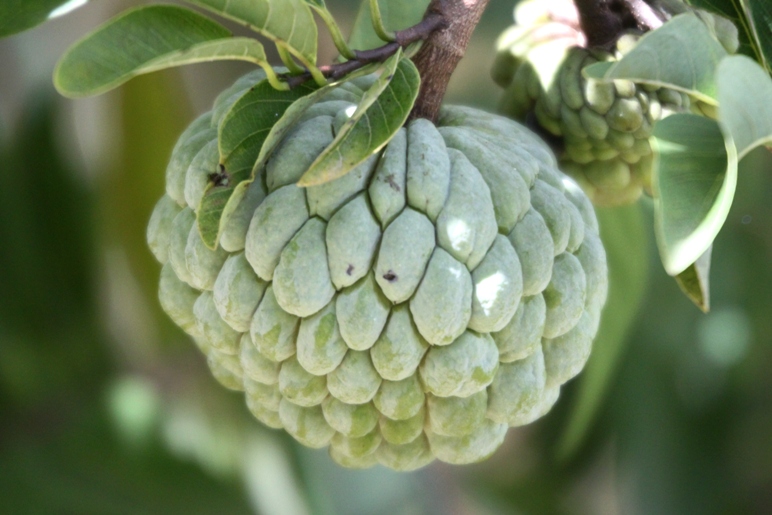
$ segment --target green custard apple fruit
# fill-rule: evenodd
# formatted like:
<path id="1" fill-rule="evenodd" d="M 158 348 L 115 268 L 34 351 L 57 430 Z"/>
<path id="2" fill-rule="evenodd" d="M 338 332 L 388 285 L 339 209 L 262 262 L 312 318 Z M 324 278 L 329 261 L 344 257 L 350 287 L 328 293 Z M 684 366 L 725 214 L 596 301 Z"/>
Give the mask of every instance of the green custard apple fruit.
<path id="1" fill-rule="evenodd" d="M 623 205 L 636 201 L 644 191 L 651 193 L 653 156 L 650 140 L 655 122 L 674 112 L 691 111 L 701 114 L 709 113 L 711 107 L 694 104 L 687 94 L 668 89 L 621 80 L 602 82 L 584 77 L 581 69 L 600 61 L 615 61 L 633 49 L 639 37 L 631 34 L 621 36 L 613 52 L 585 48 L 574 6 L 561 6 L 563 17 L 556 17 L 557 2 L 528 0 L 519 5 L 516 14 L 517 23 L 502 34 L 497 44 L 498 54 L 492 74 L 497 83 L 506 89 L 501 103 L 501 112 L 522 122 L 531 115 L 545 131 L 560 138 L 562 149 L 559 158 L 561 169 L 577 180 L 594 203 L 601 206 Z M 730 51 L 736 50 L 737 33 L 732 24 L 723 18 L 698 10 L 697 15 Z"/>
<path id="2" fill-rule="evenodd" d="M 526 54 L 507 85 L 501 107 L 502 112 L 522 121 L 531 113 L 543 130 L 561 138 L 563 147 L 560 157 L 561 169 L 576 179 L 594 203 L 601 206 L 623 205 L 636 201 L 644 191 L 650 192 L 653 156 L 649 141 L 656 121 L 669 114 L 689 108 L 689 96 L 670 89 L 640 85 L 624 80 L 602 82 L 582 76 L 582 68 L 600 61 L 617 60 L 622 55 L 619 50 L 614 54 L 598 49 L 588 49 L 578 46 L 562 46 L 559 42 Z M 548 58 L 557 63 L 557 67 L 546 71 L 544 64 L 533 66 L 530 59 L 542 59 L 545 52 L 553 54 Z M 621 40 L 618 48 L 635 38 L 627 37 Z"/>
<path id="3" fill-rule="evenodd" d="M 608 288 L 606 261 L 593 208 L 578 186 L 560 172 L 549 148 L 525 127 L 505 118 L 465 107 L 444 107 L 436 125 L 424 119 L 411 120 L 386 146 L 342 178 L 305 189 L 295 184 L 336 133 L 363 94 L 363 82 L 346 82 L 309 108 L 272 153 L 227 224 L 215 251 L 204 246 L 195 221 L 206 183 L 218 167 L 217 125 L 229 106 L 262 76 L 255 72 L 219 96 L 212 111 L 195 120 L 177 142 L 167 172 L 167 188 L 152 214 L 147 233 L 151 250 L 162 264 L 159 295 L 163 309 L 200 346 L 215 378 L 226 387 L 244 392 L 248 409 L 266 426 L 284 429 L 304 446 L 326 448 L 335 461 L 346 467 L 363 468 L 379 463 L 395 470 L 414 470 L 436 459 L 458 465 L 488 458 L 502 443 L 508 428 L 530 423 L 545 414 L 557 400 L 561 385 L 579 373 L 588 358 Z"/>

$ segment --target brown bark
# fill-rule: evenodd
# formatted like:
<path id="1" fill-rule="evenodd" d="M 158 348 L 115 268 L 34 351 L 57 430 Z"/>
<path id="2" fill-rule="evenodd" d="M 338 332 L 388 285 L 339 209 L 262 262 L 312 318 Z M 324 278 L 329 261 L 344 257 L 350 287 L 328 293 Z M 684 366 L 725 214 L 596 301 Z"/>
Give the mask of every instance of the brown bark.
<path id="1" fill-rule="evenodd" d="M 448 25 L 434 33 L 427 39 L 413 60 L 419 71 L 422 81 L 420 91 L 410 118 L 426 118 L 432 121 L 436 120 L 450 78 L 458 63 L 463 56 L 474 29 L 478 23 L 489 0 L 432 0 L 427 11 L 441 14 Z"/>

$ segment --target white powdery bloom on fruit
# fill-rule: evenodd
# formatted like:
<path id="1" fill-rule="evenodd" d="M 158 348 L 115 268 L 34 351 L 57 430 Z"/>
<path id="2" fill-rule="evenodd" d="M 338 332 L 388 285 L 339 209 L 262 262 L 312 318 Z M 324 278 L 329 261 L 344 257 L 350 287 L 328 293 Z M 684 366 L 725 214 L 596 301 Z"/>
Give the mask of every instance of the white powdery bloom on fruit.
<path id="1" fill-rule="evenodd" d="M 489 314 L 496 302 L 506 290 L 503 287 L 507 280 L 505 275 L 500 272 L 496 272 L 477 283 L 475 290 L 475 296 L 486 314 Z"/>

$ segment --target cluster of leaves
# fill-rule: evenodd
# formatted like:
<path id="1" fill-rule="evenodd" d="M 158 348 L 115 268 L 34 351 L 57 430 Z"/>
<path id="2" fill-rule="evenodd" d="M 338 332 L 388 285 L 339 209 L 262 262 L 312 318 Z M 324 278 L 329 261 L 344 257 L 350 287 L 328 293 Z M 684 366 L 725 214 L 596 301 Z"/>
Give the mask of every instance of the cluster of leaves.
<path id="1" fill-rule="evenodd" d="M 693 0 L 692 4 L 727 16 L 737 25 L 740 33 L 740 54 L 730 55 L 698 18 L 691 14 L 681 14 L 643 37 L 635 48 L 618 62 L 596 64 L 585 68 L 584 73 L 596 79 L 627 79 L 635 82 L 666 87 L 685 92 L 706 108 L 706 112 L 717 112 L 715 119 L 684 113 L 671 116 L 655 125 L 653 144 L 657 161 L 654 168 L 654 192 L 655 232 L 662 262 L 666 271 L 675 277 L 686 294 L 705 311 L 709 306 L 709 274 L 711 246 L 728 215 L 737 186 L 739 161 L 757 146 L 772 144 L 772 84 L 769 61 L 772 56 L 772 34 L 769 30 L 772 10 L 766 2 L 736 2 L 729 0 Z"/>
<path id="2" fill-rule="evenodd" d="M 266 79 L 244 94 L 223 118 L 217 129 L 220 159 L 197 216 L 199 229 L 206 244 L 213 248 L 217 246 L 219 235 L 258 170 L 284 135 L 318 99 L 344 82 L 372 73 L 378 77 L 332 142 L 300 180 L 304 186 L 326 182 L 342 176 L 384 146 L 404 123 L 413 107 L 420 85 L 419 73 L 408 57 L 417 49 L 415 45 L 399 49 L 386 60 L 362 66 L 339 80 L 328 81 L 316 61 L 318 32 L 314 12 L 324 21 L 342 58 L 355 58 L 353 47 L 372 47 L 374 36 L 388 42 L 395 35 L 384 28 L 389 12 L 381 13 L 377 0 L 363 2 L 354 37 L 347 44 L 323 0 L 188 0 L 192 4 L 243 25 L 272 42 L 286 68 L 276 69 L 269 63 L 263 43 L 252 37 L 234 37 L 228 29 L 216 21 L 193 10 L 171 5 L 150 5 L 131 9 L 110 20 L 72 46 L 61 59 L 54 73 L 54 82 L 60 93 L 72 98 L 99 94 L 118 86 L 135 76 L 179 65 L 220 60 L 244 60 L 260 66 L 266 72 Z M 5 16 L 0 6 L 0 37 L 25 29 L 84 1 L 36 0 L 11 7 L 16 17 Z M 429 2 L 422 0 L 404 5 L 415 23 L 419 21 Z M 312 79 L 291 90 L 285 78 L 305 73 Z M 392 5 L 391 9 L 400 12 L 401 5 Z"/>

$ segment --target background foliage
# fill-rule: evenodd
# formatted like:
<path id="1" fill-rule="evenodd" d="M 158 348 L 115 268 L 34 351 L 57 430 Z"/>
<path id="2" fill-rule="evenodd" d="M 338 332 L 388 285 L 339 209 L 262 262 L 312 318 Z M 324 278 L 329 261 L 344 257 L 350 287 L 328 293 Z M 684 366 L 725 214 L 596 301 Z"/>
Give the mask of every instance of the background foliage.
<path id="1" fill-rule="evenodd" d="M 107 0 L 90 4 L 71 15 L 0 42 L 0 355 L 0 511 L 11 513 L 62 513 L 461 514 L 465 513 L 582 514 L 772 513 L 772 328 L 772 185 L 770 152 L 756 148 L 740 165 L 735 201 L 712 249 L 712 313 L 699 314 L 663 271 L 654 245 L 652 203 L 598 211 L 611 266 L 611 297 L 591 361 L 581 377 L 569 384 L 554 411 L 534 425 L 510 432 L 504 447 L 486 463 L 459 468 L 436 464 L 414 474 L 397 474 L 380 469 L 364 472 L 341 470 L 323 453 L 296 447 L 288 438 L 260 426 L 241 405 L 241 396 L 223 391 L 210 376 L 197 349 L 165 318 L 156 300 L 158 268 L 145 244 L 145 223 L 163 187 L 163 171 L 174 141 L 186 124 L 209 106 L 217 92 L 251 67 L 245 63 L 205 64 L 141 77 L 100 98 L 66 102 L 55 93 L 49 76 L 63 49 L 101 21 L 138 2 Z M 492 1 L 453 80 L 447 100 L 494 110 L 499 93 L 488 77 L 496 35 L 511 23 L 512 1 Z M 347 34 L 357 14 L 358 1 L 330 0 L 328 5 Z M 329 63 L 337 53 L 324 30 L 320 30 L 320 64 Z M 223 21 L 238 37 L 247 31 Z"/>

